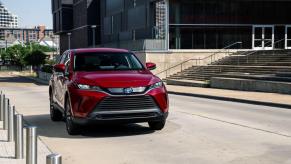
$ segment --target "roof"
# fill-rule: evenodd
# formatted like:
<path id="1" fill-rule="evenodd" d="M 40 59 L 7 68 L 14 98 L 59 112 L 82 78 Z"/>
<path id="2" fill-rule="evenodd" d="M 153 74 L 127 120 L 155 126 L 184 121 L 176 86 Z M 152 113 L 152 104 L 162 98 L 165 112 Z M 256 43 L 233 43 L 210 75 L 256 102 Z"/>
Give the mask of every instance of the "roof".
<path id="1" fill-rule="evenodd" d="M 78 53 L 93 52 L 97 52 L 112 53 L 127 53 L 130 51 L 128 50 L 123 49 L 109 48 L 82 48 L 80 49 L 72 49 L 71 51 L 77 52 Z"/>

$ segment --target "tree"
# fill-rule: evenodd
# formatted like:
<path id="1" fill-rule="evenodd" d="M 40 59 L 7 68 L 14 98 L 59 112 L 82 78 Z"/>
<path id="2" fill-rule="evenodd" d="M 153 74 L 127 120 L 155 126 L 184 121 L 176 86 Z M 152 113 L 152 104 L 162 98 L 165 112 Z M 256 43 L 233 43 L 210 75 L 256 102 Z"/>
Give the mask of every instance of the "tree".
<path id="1" fill-rule="evenodd" d="M 25 57 L 24 58 L 25 63 L 26 65 L 37 66 L 37 67 L 43 64 L 45 64 L 45 62 L 47 55 L 43 52 L 39 50 L 32 50 L 31 52 L 27 53 Z"/>
<path id="2" fill-rule="evenodd" d="M 25 64 L 24 58 L 28 52 L 28 50 L 24 47 L 20 45 L 15 45 L 6 49 L 7 57 L 7 59 L 11 60 L 14 63 L 22 68 Z"/>

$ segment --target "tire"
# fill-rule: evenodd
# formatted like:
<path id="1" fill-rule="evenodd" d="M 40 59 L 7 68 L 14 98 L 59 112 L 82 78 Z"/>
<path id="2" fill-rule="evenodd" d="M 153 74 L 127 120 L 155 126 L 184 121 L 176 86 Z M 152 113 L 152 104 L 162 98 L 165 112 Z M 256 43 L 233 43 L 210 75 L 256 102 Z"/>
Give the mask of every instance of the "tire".
<path id="1" fill-rule="evenodd" d="M 80 126 L 74 122 L 73 121 L 73 117 L 71 111 L 71 106 L 69 100 L 66 101 L 65 110 L 65 117 L 66 129 L 69 135 L 79 135 L 81 131 L 80 128 Z"/>
<path id="2" fill-rule="evenodd" d="M 51 120 L 55 122 L 60 121 L 64 120 L 63 119 L 63 115 L 62 112 L 61 112 L 53 105 L 54 103 L 53 104 L 53 99 L 51 95 L 50 96 L 50 116 Z"/>
<path id="3" fill-rule="evenodd" d="M 164 128 L 166 121 L 164 120 L 160 121 L 154 121 L 148 122 L 149 126 L 152 130 L 162 130 Z"/>

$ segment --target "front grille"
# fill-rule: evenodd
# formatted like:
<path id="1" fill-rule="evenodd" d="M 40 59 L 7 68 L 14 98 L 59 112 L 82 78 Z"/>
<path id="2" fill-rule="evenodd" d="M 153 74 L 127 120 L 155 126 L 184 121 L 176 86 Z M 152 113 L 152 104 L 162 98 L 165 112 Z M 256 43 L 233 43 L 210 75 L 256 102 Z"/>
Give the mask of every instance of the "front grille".
<path id="1" fill-rule="evenodd" d="M 108 97 L 106 98 L 98 104 L 94 111 L 96 112 L 101 111 L 113 111 L 132 110 L 141 110 L 152 109 L 156 109 L 158 108 L 155 102 L 151 96 L 129 96 L 127 97 Z"/>

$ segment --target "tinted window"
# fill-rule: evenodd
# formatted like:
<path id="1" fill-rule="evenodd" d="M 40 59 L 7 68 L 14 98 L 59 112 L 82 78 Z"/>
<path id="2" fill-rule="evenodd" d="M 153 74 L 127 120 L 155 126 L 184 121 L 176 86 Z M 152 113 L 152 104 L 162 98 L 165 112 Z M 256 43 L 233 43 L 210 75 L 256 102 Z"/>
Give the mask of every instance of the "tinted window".
<path id="1" fill-rule="evenodd" d="M 60 64 L 64 64 L 65 59 L 67 55 L 67 51 L 66 53 L 65 51 L 59 60 L 58 64 L 59 63 Z"/>
<path id="2" fill-rule="evenodd" d="M 139 70 L 144 69 L 142 65 L 134 55 L 130 53 L 80 53 L 75 55 L 74 68 L 75 71 L 93 71 L 112 70 Z"/>

